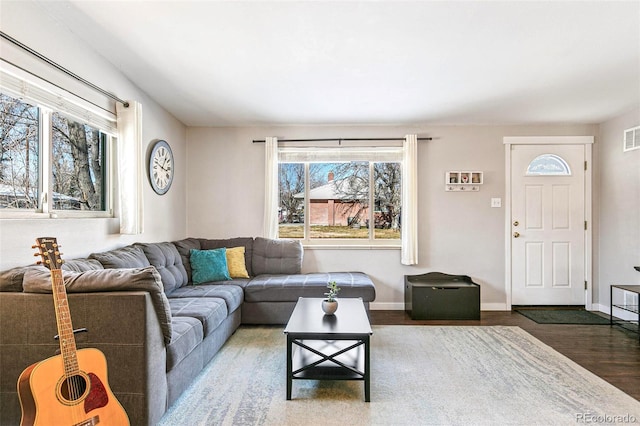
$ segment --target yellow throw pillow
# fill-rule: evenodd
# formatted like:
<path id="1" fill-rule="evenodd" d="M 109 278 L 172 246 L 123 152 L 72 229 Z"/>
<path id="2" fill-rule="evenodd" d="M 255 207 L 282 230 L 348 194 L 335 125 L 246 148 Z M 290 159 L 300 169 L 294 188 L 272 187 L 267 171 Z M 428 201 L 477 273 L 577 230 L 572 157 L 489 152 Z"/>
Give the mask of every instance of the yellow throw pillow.
<path id="1" fill-rule="evenodd" d="M 249 278 L 248 272 L 246 268 L 245 259 L 245 249 L 244 245 L 239 247 L 229 248 L 226 249 L 227 263 L 229 275 L 233 278 Z"/>

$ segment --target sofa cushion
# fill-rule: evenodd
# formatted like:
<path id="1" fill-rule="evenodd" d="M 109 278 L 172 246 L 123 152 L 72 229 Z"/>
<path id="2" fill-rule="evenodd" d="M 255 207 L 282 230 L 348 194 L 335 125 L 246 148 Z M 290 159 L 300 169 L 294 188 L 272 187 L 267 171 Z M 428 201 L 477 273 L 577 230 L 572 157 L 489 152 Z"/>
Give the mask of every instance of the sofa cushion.
<path id="1" fill-rule="evenodd" d="M 226 248 L 227 264 L 230 278 L 250 278 L 246 267 L 245 252 L 245 246 L 238 246 L 240 247 Z"/>
<path id="2" fill-rule="evenodd" d="M 91 254 L 89 258 L 98 260 L 105 268 L 143 268 L 151 265 L 144 253 L 142 248 L 131 245 L 105 252 Z"/>
<path id="3" fill-rule="evenodd" d="M 23 291 L 23 278 L 26 271 L 30 269 L 47 269 L 42 266 L 31 265 L 29 266 L 18 267 L 3 271 L 0 272 L 0 292 L 9 291 L 19 292 Z M 66 260 L 60 268 L 64 271 L 70 271 L 81 272 L 91 270 L 103 269 L 102 264 L 96 260 L 92 259 L 80 258 L 78 259 Z"/>
<path id="4" fill-rule="evenodd" d="M 188 280 L 186 270 L 182 262 L 181 256 L 173 243 L 163 242 L 165 243 L 140 243 L 135 245 L 141 248 L 152 266 L 156 268 L 160 274 L 166 295 L 170 295 L 175 289 L 187 284 Z"/>
<path id="5" fill-rule="evenodd" d="M 190 262 L 190 250 L 194 249 L 199 250 L 201 249 L 200 239 L 192 238 L 188 238 L 173 242 L 176 248 L 179 253 L 186 271 L 187 273 L 188 282 L 192 282 L 192 274 Z"/>
<path id="6" fill-rule="evenodd" d="M 267 239 L 258 237 L 254 240 L 252 262 L 252 268 L 254 276 L 265 274 L 299 274 L 301 270 L 303 251 L 301 242 L 296 240 L 281 240 Z"/>
<path id="7" fill-rule="evenodd" d="M 230 248 L 242 246 L 245 247 L 245 264 L 249 275 L 252 276 L 256 275 L 252 270 L 252 260 L 254 239 L 250 237 L 236 237 L 238 238 L 220 239 L 200 239 L 201 249 L 205 250 L 207 249 L 226 248 Z"/>
<path id="8" fill-rule="evenodd" d="M 340 290 L 337 298 L 361 297 L 365 303 L 375 300 L 375 287 L 372 281 L 366 274 L 359 272 L 334 272 L 330 273 L 319 273 L 292 275 L 263 275 L 253 278 L 245 289 L 245 302 L 280 302 L 295 301 L 300 297 L 323 297 L 327 290 L 326 286 L 328 282 L 335 280 Z"/>
<path id="9" fill-rule="evenodd" d="M 223 284 L 203 284 L 195 286 L 188 286 L 182 287 L 174 291 L 168 299 L 181 298 L 199 298 L 214 297 L 225 300 L 228 312 L 231 313 L 240 307 L 244 299 L 244 293 L 242 288 L 240 285 Z M 237 284 L 237 280 L 233 280 L 234 284 Z M 241 280 L 247 282 L 249 280 Z"/>
<path id="10" fill-rule="evenodd" d="M 171 314 L 169 304 L 164 292 L 160 275 L 154 267 L 150 266 L 145 268 L 119 269 L 103 269 L 80 272 L 67 271 L 62 274 L 67 293 L 80 293 L 114 291 L 146 291 L 150 293 L 152 303 L 162 330 L 165 343 L 169 343 L 171 338 L 172 330 Z M 39 267 L 26 270 L 23 283 L 24 292 L 37 293 L 52 293 L 52 287 L 49 270 L 44 267 Z"/>
<path id="11" fill-rule="evenodd" d="M 202 323 L 204 336 L 205 337 L 211 334 L 228 316 L 228 311 L 224 299 L 212 298 L 171 298 L 169 301 L 171 312 L 173 318 L 180 317 L 190 317 L 195 318 Z"/>
<path id="12" fill-rule="evenodd" d="M 192 317 L 177 317 L 173 319 L 173 329 L 170 343 L 166 347 L 167 354 L 166 367 L 166 371 L 170 371 L 198 346 L 202 343 L 204 336 L 202 323 L 198 320 Z"/>
<path id="13" fill-rule="evenodd" d="M 192 279 L 194 284 L 198 284 L 206 282 L 230 280 L 227 264 L 226 253 L 225 248 L 210 250 L 191 250 L 190 256 L 190 260 L 192 272 Z"/>

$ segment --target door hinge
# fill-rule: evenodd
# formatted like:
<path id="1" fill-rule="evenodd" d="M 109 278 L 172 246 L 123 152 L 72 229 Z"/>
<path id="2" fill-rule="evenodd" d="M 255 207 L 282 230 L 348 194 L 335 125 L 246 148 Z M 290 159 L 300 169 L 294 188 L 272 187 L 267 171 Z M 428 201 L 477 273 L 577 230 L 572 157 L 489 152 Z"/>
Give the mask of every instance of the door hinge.
<path id="1" fill-rule="evenodd" d="M 586 172 L 587 168 L 587 161 L 585 161 L 584 164 L 584 169 Z"/>
<path id="2" fill-rule="evenodd" d="M 587 230 L 588 229 L 587 222 L 588 221 L 584 221 L 584 230 Z"/>
<path id="3" fill-rule="evenodd" d="M 584 284 L 584 289 L 587 290 L 587 281 L 585 281 Z"/>

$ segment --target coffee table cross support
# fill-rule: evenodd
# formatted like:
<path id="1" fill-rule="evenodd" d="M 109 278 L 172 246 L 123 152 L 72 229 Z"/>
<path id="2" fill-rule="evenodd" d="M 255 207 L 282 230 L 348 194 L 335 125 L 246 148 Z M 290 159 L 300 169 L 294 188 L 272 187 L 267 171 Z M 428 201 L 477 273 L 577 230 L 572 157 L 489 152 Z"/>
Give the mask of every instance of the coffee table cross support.
<path id="1" fill-rule="evenodd" d="M 321 359 L 308 365 L 306 365 L 299 369 L 290 373 L 294 376 L 301 372 L 312 368 L 326 361 L 332 362 L 350 371 L 364 379 L 365 373 L 334 358 L 340 355 L 365 344 L 365 341 L 359 341 L 348 347 L 329 355 L 323 353 L 311 347 L 304 344 L 302 340 L 297 340 L 293 339 L 292 343 L 313 353 L 321 357 Z"/>

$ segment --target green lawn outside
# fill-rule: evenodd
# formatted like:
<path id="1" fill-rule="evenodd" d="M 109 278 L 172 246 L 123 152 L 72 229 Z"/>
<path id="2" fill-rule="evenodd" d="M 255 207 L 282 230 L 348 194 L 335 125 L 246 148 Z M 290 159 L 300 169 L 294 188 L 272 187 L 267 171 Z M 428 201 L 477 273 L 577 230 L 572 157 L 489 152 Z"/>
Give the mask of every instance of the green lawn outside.
<path id="1" fill-rule="evenodd" d="M 311 239 L 330 238 L 357 239 L 368 239 L 368 228 L 362 228 L 358 229 L 345 226 L 333 226 L 311 225 Z M 304 238 L 304 224 L 281 224 L 279 227 L 279 238 Z M 400 239 L 400 230 L 392 229 L 374 229 L 374 235 L 376 239 Z"/>

